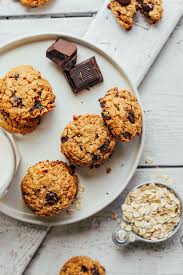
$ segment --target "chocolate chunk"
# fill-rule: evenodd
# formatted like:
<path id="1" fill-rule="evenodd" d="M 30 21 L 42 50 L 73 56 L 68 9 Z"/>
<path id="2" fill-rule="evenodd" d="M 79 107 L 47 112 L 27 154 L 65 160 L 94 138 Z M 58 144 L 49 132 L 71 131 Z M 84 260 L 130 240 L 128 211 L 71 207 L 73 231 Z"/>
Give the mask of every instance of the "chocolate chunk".
<path id="1" fill-rule="evenodd" d="M 61 137 L 61 142 L 64 143 L 68 141 L 68 137 L 66 135 L 65 137 Z"/>
<path id="2" fill-rule="evenodd" d="M 99 271 L 95 268 L 93 268 L 91 272 L 92 275 L 100 275 Z"/>
<path id="3" fill-rule="evenodd" d="M 75 65 L 77 61 L 77 55 L 75 55 L 71 60 L 64 65 L 63 64 L 63 69 L 67 71 L 71 70 Z"/>
<path id="4" fill-rule="evenodd" d="M 96 162 L 102 158 L 98 155 L 96 155 L 94 154 L 92 158 L 93 161 Z"/>
<path id="5" fill-rule="evenodd" d="M 111 9 L 111 5 L 112 4 L 108 3 L 107 8 L 110 9 Z"/>
<path id="6" fill-rule="evenodd" d="M 100 148 L 101 152 L 106 153 L 109 151 L 108 144 L 103 144 Z"/>
<path id="7" fill-rule="evenodd" d="M 131 0 L 115 0 L 122 6 L 128 6 L 131 2 Z"/>
<path id="8" fill-rule="evenodd" d="M 128 117 L 129 121 L 133 124 L 135 123 L 135 116 L 133 112 L 130 112 Z"/>
<path id="9" fill-rule="evenodd" d="M 59 199 L 56 193 L 52 192 L 49 192 L 46 196 L 46 200 L 49 205 L 52 205 L 58 202 L 59 200 Z"/>
<path id="10" fill-rule="evenodd" d="M 34 109 L 42 109 L 43 107 L 40 101 L 39 100 L 35 100 L 34 107 Z"/>
<path id="11" fill-rule="evenodd" d="M 123 132 L 123 135 L 125 139 L 129 139 L 130 141 L 131 137 L 131 134 L 129 132 L 125 132 L 124 134 Z"/>
<path id="12" fill-rule="evenodd" d="M 105 120 L 110 120 L 111 118 L 112 117 L 108 114 L 110 113 L 102 112 L 102 116 L 104 119 Z"/>
<path id="13" fill-rule="evenodd" d="M 103 102 L 99 100 L 100 105 L 102 108 L 105 107 L 105 102 Z"/>
<path id="14" fill-rule="evenodd" d="M 59 38 L 47 49 L 46 56 L 48 58 L 57 64 L 61 69 L 66 70 L 71 68 L 76 64 L 77 58 L 77 46 L 73 43 Z"/>
<path id="15" fill-rule="evenodd" d="M 38 109 L 42 109 L 43 107 L 40 101 L 39 100 L 35 100 L 34 105 L 30 110 L 30 113 L 34 112 L 34 110 Z"/>
<path id="16" fill-rule="evenodd" d="M 15 73 L 13 77 L 14 78 L 16 79 L 14 80 L 19 80 L 17 79 L 21 76 L 17 73 Z"/>
<path id="17" fill-rule="evenodd" d="M 144 13 L 148 13 L 153 10 L 153 5 L 147 4 L 142 4 L 142 9 Z"/>
<path id="18" fill-rule="evenodd" d="M 76 170 L 76 166 L 72 165 L 70 165 L 70 169 L 71 175 L 74 175 Z"/>
<path id="19" fill-rule="evenodd" d="M 84 89 L 86 89 L 95 85 L 103 81 L 103 77 L 101 72 L 96 61 L 95 57 L 93 57 L 75 66 L 69 71 L 65 71 L 65 76 L 67 80 L 73 91 L 74 92 L 76 93 Z"/>
<path id="20" fill-rule="evenodd" d="M 81 272 L 86 273 L 84 272 L 88 272 L 88 268 L 86 266 L 82 265 L 81 268 Z"/>

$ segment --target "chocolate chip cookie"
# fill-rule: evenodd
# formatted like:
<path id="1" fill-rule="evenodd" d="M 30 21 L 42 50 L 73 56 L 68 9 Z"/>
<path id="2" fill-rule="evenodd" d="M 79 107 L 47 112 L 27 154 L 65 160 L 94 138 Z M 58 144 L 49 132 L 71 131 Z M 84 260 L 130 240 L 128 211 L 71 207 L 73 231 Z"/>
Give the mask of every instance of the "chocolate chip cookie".
<path id="1" fill-rule="evenodd" d="M 77 177 L 66 163 L 59 161 L 44 161 L 36 164 L 29 168 L 23 180 L 21 185 L 22 195 L 24 200 L 26 204 L 36 215 L 41 216 L 52 216 L 58 214 L 63 210 L 69 207 L 74 200 L 77 194 L 78 190 L 78 181 Z"/>
<path id="2" fill-rule="evenodd" d="M 54 105 L 55 97 L 53 93 L 52 88 L 48 82 L 48 81 L 41 77 L 41 74 L 37 71 L 31 66 L 27 65 L 20 65 L 10 70 L 2 79 L 0 83 L 0 110 L 2 110 L 9 115 L 10 119 L 18 121 L 30 119 L 43 116 L 45 114 L 54 109 Z"/>
<path id="3" fill-rule="evenodd" d="M 142 128 L 142 111 L 140 106 L 135 95 L 128 91 L 117 88 L 112 88 L 104 97 L 99 100 L 102 110 L 102 116 L 106 124 L 110 130 L 113 135 L 119 140 L 123 142 L 127 142 L 136 136 L 141 134 Z"/>
<path id="4" fill-rule="evenodd" d="M 78 256 L 72 258 L 65 263 L 60 272 L 60 275 L 87 275 L 105 275 L 106 273 L 104 267 L 102 267 L 98 261 L 95 261 L 88 257 L 84 256 Z"/>
<path id="5" fill-rule="evenodd" d="M 117 21 L 124 29 L 129 30 L 132 28 L 134 21 L 134 17 L 137 11 L 138 7 L 138 5 L 137 0 L 114 0 L 116 1 L 111 1 L 108 6 L 108 8 L 110 8 L 112 12 L 115 16 L 117 20 Z"/>
<path id="6" fill-rule="evenodd" d="M 149 22 L 149 23 L 154 24 L 158 22 L 159 22 L 162 17 L 163 11 L 162 0 L 138 0 L 140 11 L 141 9 L 142 14 L 146 17 Z"/>
<path id="7" fill-rule="evenodd" d="M 20 2 L 24 5 L 28 7 L 32 7 L 32 8 L 41 6 L 47 3 L 49 0 L 20 0 Z"/>
<path id="8" fill-rule="evenodd" d="M 40 120 L 39 116 L 38 118 L 30 119 L 26 121 L 22 122 L 20 121 L 18 122 L 15 120 L 10 119 L 9 115 L 3 111 L 0 110 L 0 127 L 1 127 L 7 131 L 11 133 L 22 134 L 24 134 L 22 135 L 30 133 L 39 125 L 40 121 Z"/>
<path id="9" fill-rule="evenodd" d="M 61 146 L 61 150 L 63 154 L 67 157 L 70 162 L 78 166 L 94 166 L 102 164 L 106 160 L 108 159 L 114 150 L 116 142 L 114 138 L 106 126 L 103 120 L 99 115 L 93 114 L 84 114 L 86 115 L 73 116 L 73 121 L 66 126 L 62 134 L 61 141 L 62 142 Z"/>

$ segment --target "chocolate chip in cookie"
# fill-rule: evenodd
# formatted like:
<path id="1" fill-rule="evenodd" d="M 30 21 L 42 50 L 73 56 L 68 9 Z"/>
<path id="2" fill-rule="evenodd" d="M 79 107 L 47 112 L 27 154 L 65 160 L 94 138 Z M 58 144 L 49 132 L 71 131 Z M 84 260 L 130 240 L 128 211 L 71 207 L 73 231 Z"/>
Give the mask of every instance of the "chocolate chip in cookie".
<path id="1" fill-rule="evenodd" d="M 128 6 L 131 2 L 131 0 L 115 0 L 122 6 Z"/>
<path id="2" fill-rule="evenodd" d="M 100 275 L 99 271 L 94 267 L 91 272 L 92 275 Z"/>
<path id="3" fill-rule="evenodd" d="M 59 200 L 59 198 L 57 194 L 53 192 L 48 192 L 50 193 L 46 194 L 46 200 L 49 205 L 52 205 L 58 202 Z"/>

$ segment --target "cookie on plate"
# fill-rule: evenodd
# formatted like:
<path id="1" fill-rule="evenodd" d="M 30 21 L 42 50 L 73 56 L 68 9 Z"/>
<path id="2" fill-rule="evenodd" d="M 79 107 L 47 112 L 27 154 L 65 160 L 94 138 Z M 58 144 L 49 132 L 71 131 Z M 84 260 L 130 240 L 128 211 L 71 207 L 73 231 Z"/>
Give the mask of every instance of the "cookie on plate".
<path id="1" fill-rule="evenodd" d="M 78 166 L 94 166 L 99 165 L 109 158 L 114 150 L 116 142 L 114 138 L 106 126 L 103 120 L 99 115 L 93 114 L 83 114 L 85 115 L 74 116 L 73 121 L 66 126 L 62 134 L 61 141 L 62 142 L 61 146 L 61 150 L 63 154 L 67 157 L 70 162 Z"/>
<path id="2" fill-rule="evenodd" d="M 78 178 L 73 173 L 70 168 L 66 163 L 59 161 L 44 161 L 36 164 L 29 168 L 23 180 L 21 185 L 22 195 L 26 205 L 38 216 L 52 216 L 58 214 L 63 210 L 69 207 L 74 200 L 77 194 L 78 190 Z"/>
<path id="3" fill-rule="evenodd" d="M 52 88 L 48 81 L 43 78 L 39 72 L 35 70 L 32 66 L 26 65 L 20 65 L 12 69 L 1 79 L 0 86 L 0 109 L 9 114 L 10 119 L 14 119 L 17 121 L 21 121 L 34 118 L 43 116 L 45 114 L 54 109 L 54 105 L 55 97 L 53 93 Z"/>
<path id="4" fill-rule="evenodd" d="M 109 10 L 110 8 L 112 12 L 116 18 L 117 21 L 124 29 L 129 30 L 132 28 L 134 21 L 134 17 L 137 11 L 138 7 L 137 0 L 114 0 L 116 1 L 111 1 L 108 6 Z"/>
<path id="5" fill-rule="evenodd" d="M 149 23 L 154 24 L 160 21 L 162 17 L 163 11 L 162 0 L 138 0 L 140 11 L 141 9 L 142 14 L 146 17 L 149 22 Z"/>
<path id="6" fill-rule="evenodd" d="M 98 261 L 93 260 L 90 258 L 86 256 L 77 256 L 70 259 L 65 263 L 60 272 L 60 275 L 87 275 L 104 275 L 106 274 L 104 266 L 103 268 Z"/>
<path id="7" fill-rule="evenodd" d="M 47 3 L 49 0 L 20 0 L 20 2 L 24 5 L 28 7 L 32 7 L 32 8 L 41 6 Z"/>
<path id="8" fill-rule="evenodd" d="M 3 111 L 0 110 L 0 127 L 1 127 L 5 130 L 11 133 L 22 134 L 24 135 L 30 133 L 35 130 L 35 129 L 39 124 L 40 123 L 40 119 L 39 117 L 37 118 L 26 120 L 28 121 L 20 122 L 20 121 L 18 122 L 15 120 L 10 119 L 9 115 Z"/>
<path id="9" fill-rule="evenodd" d="M 102 116 L 106 124 L 110 130 L 113 135 L 119 140 L 123 142 L 127 142 L 136 136 L 141 134 L 142 128 L 142 111 L 140 106 L 135 95 L 128 91 L 117 88 L 113 88 L 109 90 L 105 96 L 99 100 L 102 110 Z"/>

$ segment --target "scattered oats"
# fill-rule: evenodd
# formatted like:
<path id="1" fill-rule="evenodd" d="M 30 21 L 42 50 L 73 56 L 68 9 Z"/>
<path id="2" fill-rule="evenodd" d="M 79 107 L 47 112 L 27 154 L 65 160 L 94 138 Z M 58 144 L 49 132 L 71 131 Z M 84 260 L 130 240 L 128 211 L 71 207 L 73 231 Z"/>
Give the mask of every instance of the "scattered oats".
<path id="1" fill-rule="evenodd" d="M 160 184 L 153 184 L 147 184 L 140 187 L 131 192 L 127 197 L 122 207 L 123 217 L 123 221 L 121 224 L 121 228 L 127 231 L 132 231 L 145 239 L 156 240 L 165 238 L 171 234 L 180 221 L 181 211 L 181 204 L 179 200 L 174 193 L 169 188 L 164 186 Z M 167 177 L 163 177 L 167 179 Z"/>
<path id="2" fill-rule="evenodd" d="M 81 202 L 78 200 L 76 203 L 76 209 L 79 210 L 81 209 Z"/>
<path id="3" fill-rule="evenodd" d="M 172 185 L 174 182 L 173 178 L 171 176 L 163 174 L 159 174 L 161 175 L 157 175 L 157 178 L 165 182 L 169 185 Z"/>
<path id="4" fill-rule="evenodd" d="M 85 187 L 81 185 L 79 187 L 79 193 L 83 193 L 85 191 Z"/>

